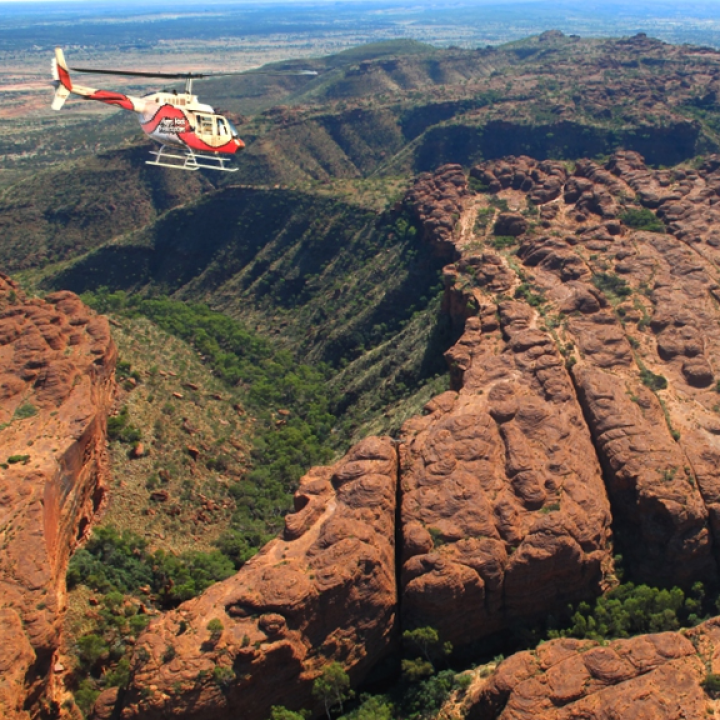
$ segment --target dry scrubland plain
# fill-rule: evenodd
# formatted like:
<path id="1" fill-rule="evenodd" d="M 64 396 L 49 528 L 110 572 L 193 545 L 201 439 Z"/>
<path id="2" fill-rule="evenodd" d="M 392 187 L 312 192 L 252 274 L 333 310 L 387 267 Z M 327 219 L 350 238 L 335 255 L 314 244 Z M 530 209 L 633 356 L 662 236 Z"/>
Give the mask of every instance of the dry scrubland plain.
<path id="1" fill-rule="evenodd" d="M 8 185 L 0 197 L 1 262 L 41 299 L 4 276 L 0 290 L 0 429 L 8 455 L 0 458 L 3 644 L 0 707 L 9 718 L 233 719 L 268 720 L 273 704 L 322 716 L 327 705 L 347 720 L 460 717 L 496 720 L 638 717 L 697 720 L 717 716 L 720 675 L 718 584 L 720 573 L 720 335 L 717 330 L 720 301 L 720 54 L 708 48 L 670 46 L 642 35 L 618 40 L 585 40 L 550 32 L 496 49 L 460 50 L 393 41 L 313 60 L 320 76 L 258 85 L 240 79 L 217 86 L 216 95 L 233 113 L 252 106 L 242 126 L 249 145 L 232 177 L 185 175 L 146 168 L 144 141 L 55 167 L 57 147 L 44 157 L 50 166 Z M 347 684 L 377 692 L 347 703 Z"/>

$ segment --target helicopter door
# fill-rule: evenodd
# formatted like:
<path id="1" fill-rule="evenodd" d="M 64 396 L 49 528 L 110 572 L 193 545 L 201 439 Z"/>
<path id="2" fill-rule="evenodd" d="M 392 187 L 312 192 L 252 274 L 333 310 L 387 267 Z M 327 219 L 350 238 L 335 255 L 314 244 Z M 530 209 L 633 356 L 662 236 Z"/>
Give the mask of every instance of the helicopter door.
<path id="1" fill-rule="evenodd" d="M 215 136 L 214 127 L 213 116 L 211 115 L 196 114 L 196 134 L 209 137 Z"/>
<path id="2" fill-rule="evenodd" d="M 229 129 L 226 122 L 224 118 L 220 116 L 216 116 L 217 131 L 218 137 L 226 139 L 230 137 Z"/>

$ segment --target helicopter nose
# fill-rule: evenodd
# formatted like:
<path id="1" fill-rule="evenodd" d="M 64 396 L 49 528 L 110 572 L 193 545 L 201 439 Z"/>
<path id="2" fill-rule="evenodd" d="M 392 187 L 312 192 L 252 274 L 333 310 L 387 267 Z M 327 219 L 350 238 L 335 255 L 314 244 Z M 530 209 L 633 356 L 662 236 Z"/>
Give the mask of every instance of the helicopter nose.
<path id="1" fill-rule="evenodd" d="M 239 138 L 235 138 L 234 141 L 237 146 L 238 149 L 241 149 L 245 147 L 245 143 Z"/>

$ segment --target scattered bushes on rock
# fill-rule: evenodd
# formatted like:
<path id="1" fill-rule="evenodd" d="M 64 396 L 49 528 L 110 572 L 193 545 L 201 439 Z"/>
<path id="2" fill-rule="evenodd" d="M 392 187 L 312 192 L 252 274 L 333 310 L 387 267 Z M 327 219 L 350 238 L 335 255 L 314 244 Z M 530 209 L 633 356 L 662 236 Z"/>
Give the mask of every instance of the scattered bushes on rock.
<path id="1" fill-rule="evenodd" d="M 592 282 L 597 288 L 610 297 L 619 298 L 627 297 L 632 294 L 632 290 L 627 284 L 625 280 L 614 274 L 605 272 L 600 272 L 593 275 Z"/>
<path id="2" fill-rule="evenodd" d="M 30 403 L 24 403 L 16 409 L 14 413 L 13 418 L 19 420 L 26 419 L 35 416 L 38 412 L 37 408 Z"/>

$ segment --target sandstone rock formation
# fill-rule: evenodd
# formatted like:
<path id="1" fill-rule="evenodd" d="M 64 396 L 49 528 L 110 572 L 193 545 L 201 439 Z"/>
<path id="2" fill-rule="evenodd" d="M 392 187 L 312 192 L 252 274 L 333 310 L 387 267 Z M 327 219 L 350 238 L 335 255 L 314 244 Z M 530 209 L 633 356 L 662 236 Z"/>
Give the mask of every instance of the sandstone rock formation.
<path id="1" fill-rule="evenodd" d="M 668 585 L 716 577 L 717 569 L 712 547 L 717 545 L 716 439 L 713 430 L 717 425 L 713 367 L 717 366 L 718 339 L 713 260 L 692 241 L 638 227 L 635 202 L 661 209 L 690 194 L 692 207 L 712 202 L 708 185 L 716 168 L 711 157 L 701 170 L 651 171 L 637 153 L 620 151 L 604 167 L 587 160 L 577 162 L 574 174 L 566 179 L 561 195 L 543 204 L 533 192 L 536 186 L 559 175 L 527 157 L 485 163 L 472 171 L 489 188 L 495 188 L 504 202 L 535 221 L 512 251 L 503 250 L 504 261 L 518 272 L 514 295 L 535 305 L 535 321 L 552 332 L 553 344 L 567 357 L 571 375 L 603 469 L 616 531 L 635 578 Z M 516 191 L 508 177 L 531 171 L 533 185 Z M 453 286 L 466 296 L 478 291 L 463 286 L 463 270 L 456 264 Z M 524 267 L 518 268 L 511 256 L 516 252 Z M 479 202 L 481 207 L 492 198 L 486 193 Z M 489 228 L 484 241 L 493 244 Z M 702 245 L 706 252 L 715 252 L 711 245 Z"/>
<path id="2" fill-rule="evenodd" d="M 395 574 L 395 522 L 397 479 L 397 453 L 391 439 L 370 437 L 357 445 L 335 466 L 315 468 L 303 478 L 295 497 L 295 513 L 287 516 L 284 535 L 271 542 L 236 574 L 151 624 L 137 642 L 132 683 L 121 699 L 123 719 L 173 717 L 188 720 L 236 718 L 241 707 L 243 720 L 267 720 L 272 704 L 296 708 L 313 705 L 312 684 L 328 661 L 340 661 L 355 684 L 363 680 L 372 668 L 396 647 L 399 640 L 397 618 L 397 588 Z M 113 698 L 102 697 L 97 716 L 105 716 Z M 219 620 L 223 630 L 212 632 L 211 620 Z M 173 659 L 166 661 L 171 647 Z"/>
<path id="3" fill-rule="evenodd" d="M 57 648 L 65 590 L 65 571 L 69 557 L 103 499 L 107 482 L 106 441 L 106 419 L 113 394 L 116 351 L 105 319 L 94 314 L 72 293 L 58 292 L 43 299 L 27 299 L 14 282 L 0 274 L 0 510 L 0 687 L 0 715 L 6 719 L 25 718 L 57 709 L 52 669 Z"/>
<path id="4" fill-rule="evenodd" d="M 479 641 L 518 622 L 537 619 L 572 601 L 600 593 L 615 582 L 612 553 L 622 551 L 633 578 L 655 584 L 686 584 L 717 579 L 720 541 L 720 406 L 714 380 L 720 357 L 714 234 L 700 219 L 714 214 L 719 159 L 711 158 L 698 169 L 650 170 L 637 153 L 617 152 L 605 166 L 582 159 L 571 172 L 561 163 L 511 157 L 472 168 L 473 193 L 460 166 L 448 165 L 420 177 L 403 201 L 440 255 L 446 256 L 444 308 L 465 331 L 447 354 L 452 386 L 404 425 L 399 442 L 369 437 L 332 468 L 315 468 L 303 480 L 283 537 L 274 541 L 236 575 L 152 624 L 137 644 L 131 686 L 122 694 L 103 693 L 96 708 L 97 718 L 108 717 L 113 707 L 126 719 L 158 717 L 227 718 L 241 704 L 246 718 L 264 718 L 272 704 L 311 707 L 311 685 L 327 662 L 339 660 L 355 684 L 398 645 L 399 629 L 431 625 L 457 647 Z M 701 686 L 720 631 L 712 621 L 696 631 L 618 641 L 607 648 L 565 639 L 510 658 L 473 697 L 472 718 L 568 717 L 665 716 L 701 712 L 707 699 Z M 223 632 L 213 637 L 207 623 L 219 618 Z"/>
<path id="5" fill-rule="evenodd" d="M 614 641 L 604 646 L 595 642 L 570 639 L 554 640 L 538 647 L 535 651 L 518 653 L 503 662 L 487 680 L 481 680 L 470 689 L 465 715 L 468 720 L 603 720 L 607 718 L 646 718 L 654 720 L 701 720 L 714 715 L 714 700 L 703 685 L 708 673 L 720 673 L 720 619 L 714 619 L 694 629 L 680 633 L 668 632 Z"/>
<path id="6" fill-rule="evenodd" d="M 450 259 L 456 259 L 454 240 L 457 225 L 464 208 L 465 200 L 469 195 L 466 178 L 461 166 L 456 164 L 446 164 L 433 173 L 424 173 L 419 176 L 404 200 L 404 205 L 412 211 L 423 228 L 423 241 L 432 245 L 440 255 L 446 256 Z"/>
<path id="7" fill-rule="evenodd" d="M 464 382 L 458 393 L 448 392 L 428 404 L 426 417 L 410 420 L 403 428 L 401 452 L 403 551 L 402 582 L 404 623 L 409 626 L 432 626 L 456 646 L 484 637 L 516 620 L 542 616 L 569 601 L 598 594 L 611 565 L 610 514 L 599 464 L 564 362 L 548 334 L 533 327 L 532 313 L 519 302 L 506 301 L 498 306 L 498 316 L 468 319 L 464 336 L 450 354 L 451 362 L 461 364 Z"/>

